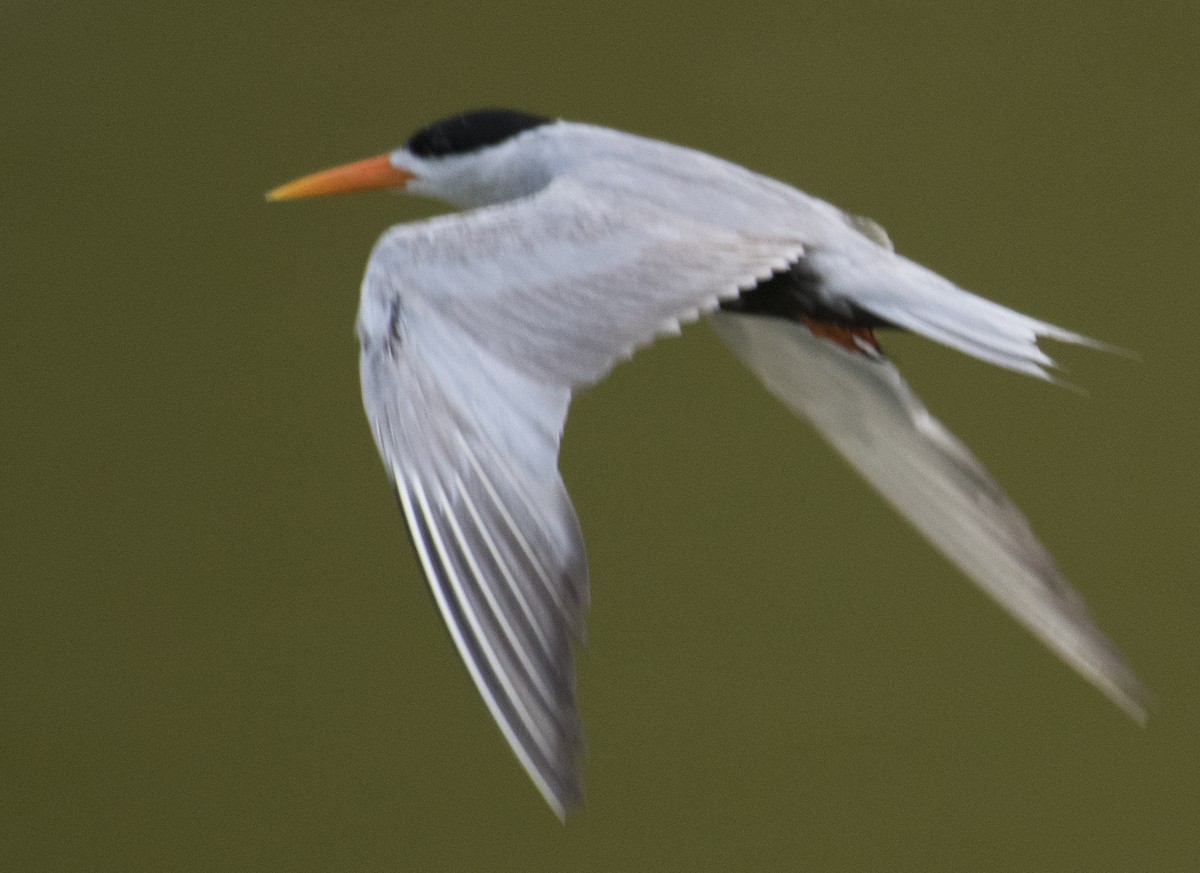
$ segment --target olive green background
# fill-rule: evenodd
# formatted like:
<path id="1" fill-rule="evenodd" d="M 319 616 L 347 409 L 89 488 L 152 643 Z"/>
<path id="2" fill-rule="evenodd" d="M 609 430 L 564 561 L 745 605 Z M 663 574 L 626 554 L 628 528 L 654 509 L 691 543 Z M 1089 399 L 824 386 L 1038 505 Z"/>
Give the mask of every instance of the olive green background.
<path id="1" fill-rule="evenodd" d="M 0 870 L 662 870 L 1179 871 L 1200 868 L 1200 618 L 1196 364 L 1200 7 L 1194 2 L 543 4 L 373 3 L 7 3 L 0 59 L 4 190 L 0 258 Z M 302 173 L 387 150 L 432 119 L 489 104 L 618 126 L 718 153 L 882 222 L 902 252 L 1005 304 L 1133 350 L 1134 358 L 1055 348 L 1086 396 L 997 370 L 911 337 L 887 336 L 887 347 L 928 403 L 1004 483 L 1160 702 L 1147 728 L 1139 729 L 991 604 L 892 513 L 807 429 L 768 397 L 701 324 L 640 354 L 575 404 L 561 462 L 588 538 L 594 597 L 579 683 L 588 739 L 586 808 L 561 826 L 491 725 L 426 594 L 361 411 L 353 323 L 359 279 L 372 241 L 388 224 L 434 215 L 436 204 L 381 195 L 266 205 L 261 192 Z"/>

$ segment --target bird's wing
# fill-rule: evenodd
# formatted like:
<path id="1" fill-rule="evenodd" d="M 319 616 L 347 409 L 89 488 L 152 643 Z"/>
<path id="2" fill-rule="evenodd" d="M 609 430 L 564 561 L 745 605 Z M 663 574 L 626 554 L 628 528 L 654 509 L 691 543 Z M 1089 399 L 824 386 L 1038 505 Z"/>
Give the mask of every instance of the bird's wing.
<path id="1" fill-rule="evenodd" d="M 465 332 L 479 347 L 531 377 L 547 383 L 575 387 L 597 381 L 619 360 L 662 333 L 677 332 L 681 322 L 692 320 L 798 260 L 804 253 L 803 241 L 787 235 L 759 236 L 691 219 L 649 200 L 593 183 L 561 178 L 531 197 L 389 230 L 372 253 L 364 288 L 364 305 L 401 296 L 406 311 L 430 309 Z"/>
<path id="2" fill-rule="evenodd" d="M 1061 657 L 1140 723 L 1145 719 L 1147 694 L 1118 652 L 1095 625 L 1079 596 L 1062 576 L 1020 512 L 968 449 L 926 410 L 891 363 L 882 356 L 849 351 L 814 335 L 803 325 L 782 319 L 720 312 L 711 319 L 718 334 L 782 402 L 809 421 L 906 518 L 981 587 Z"/>
<path id="3" fill-rule="evenodd" d="M 454 328 L 431 318 L 427 323 L 414 319 L 405 324 L 394 341 L 363 346 L 361 373 L 366 410 L 434 599 L 475 683 L 516 754 L 550 804 L 561 815 L 580 800 L 579 755 L 581 737 L 575 701 L 571 640 L 580 636 L 587 595 L 585 551 L 577 520 L 556 469 L 558 442 L 569 399 L 568 391 L 531 382 L 490 357 Z"/>
<path id="4" fill-rule="evenodd" d="M 636 203 L 605 203 L 603 197 L 558 183 L 532 199 L 390 230 L 379 242 L 367 267 L 359 319 L 362 385 L 366 410 L 434 598 L 471 676 L 515 752 L 550 804 L 561 816 L 580 800 L 579 758 L 581 738 L 575 703 L 571 641 L 581 636 L 588 595 L 584 547 L 576 517 L 557 470 L 559 441 L 573 387 L 599 379 L 619 357 L 771 273 L 799 254 L 797 246 L 777 241 L 755 241 L 679 221 Z"/>

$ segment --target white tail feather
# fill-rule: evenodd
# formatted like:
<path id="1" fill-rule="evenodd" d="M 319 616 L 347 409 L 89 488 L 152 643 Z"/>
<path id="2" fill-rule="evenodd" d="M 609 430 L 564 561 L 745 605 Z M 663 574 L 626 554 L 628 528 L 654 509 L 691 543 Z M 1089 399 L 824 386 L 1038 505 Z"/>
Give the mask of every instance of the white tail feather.
<path id="1" fill-rule="evenodd" d="M 1102 348 L 1104 344 L 1049 323 L 1030 317 L 961 289 L 943 277 L 899 255 L 874 247 L 864 252 L 816 252 L 811 257 L 812 265 L 822 278 L 822 293 L 833 303 L 847 302 L 888 322 L 985 361 L 1043 379 L 1053 380 L 1047 369 L 1056 367 L 1054 360 L 1037 346 L 1038 338 L 1045 337 L 1064 342 Z"/>

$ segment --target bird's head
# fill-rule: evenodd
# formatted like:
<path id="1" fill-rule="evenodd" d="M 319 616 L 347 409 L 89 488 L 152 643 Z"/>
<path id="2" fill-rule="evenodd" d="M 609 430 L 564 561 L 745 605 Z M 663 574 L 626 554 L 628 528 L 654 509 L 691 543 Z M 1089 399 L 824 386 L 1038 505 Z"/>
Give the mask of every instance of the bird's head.
<path id="1" fill-rule="evenodd" d="M 485 109 L 460 114 L 424 127 L 412 136 L 405 145 L 390 152 L 305 176 L 268 192 L 267 200 L 284 200 L 323 195 L 381 189 L 403 191 L 436 198 L 461 207 L 474 207 L 509 200 L 538 190 L 550 181 L 549 170 L 531 141 L 535 130 L 555 125 L 552 119 L 511 110 Z"/>

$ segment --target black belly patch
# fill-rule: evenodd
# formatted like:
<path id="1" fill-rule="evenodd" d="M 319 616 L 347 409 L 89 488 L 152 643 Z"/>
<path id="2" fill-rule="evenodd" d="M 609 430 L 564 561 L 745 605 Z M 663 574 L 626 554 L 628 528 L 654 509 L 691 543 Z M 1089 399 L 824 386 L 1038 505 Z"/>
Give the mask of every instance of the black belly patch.
<path id="1" fill-rule="evenodd" d="M 815 335 L 846 349 L 876 359 L 883 359 L 881 347 L 874 334 L 876 328 L 895 328 L 892 324 L 850 303 L 829 304 L 820 293 L 821 278 L 804 262 L 800 261 L 784 272 L 776 274 L 733 299 L 722 302 L 720 308 L 726 311 L 783 318 L 803 324 Z"/>
<path id="2" fill-rule="evenodd" d="M 733 299 L 722 302 L 720 308 L 727 311 L 780 317 L 789 319 L 821 322 L 839 328 L 860 329 L 891 328 L 895 326 L 850 303 L 833 306 L 826 302 L 819 292 L 821 279 L 803 260 L 784 272 L 776 274 Z"/>

